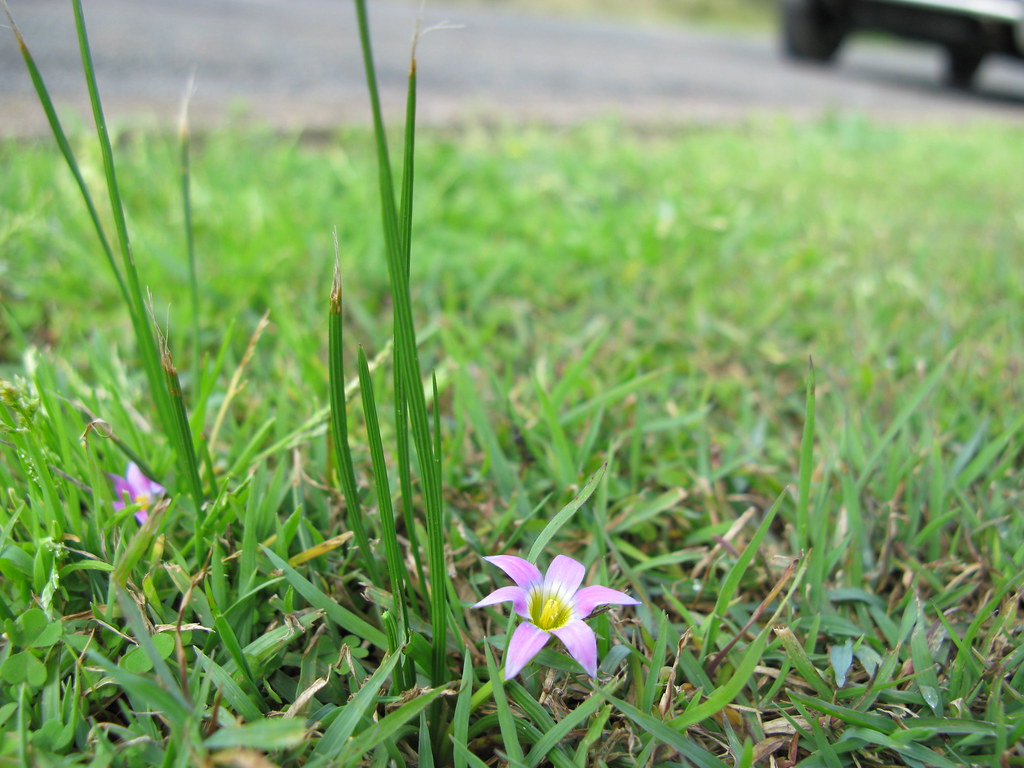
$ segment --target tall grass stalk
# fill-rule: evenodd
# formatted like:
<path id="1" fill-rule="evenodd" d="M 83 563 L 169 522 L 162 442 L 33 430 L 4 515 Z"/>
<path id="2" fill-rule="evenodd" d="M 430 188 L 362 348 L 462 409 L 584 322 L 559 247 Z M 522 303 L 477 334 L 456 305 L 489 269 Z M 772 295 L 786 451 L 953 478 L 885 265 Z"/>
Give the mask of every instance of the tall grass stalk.
<path id="1" fill-rule="evenodd" d="M 369 578 L 375 583 L 380 583 L 380 571 L 370 545 L 356 483 L 354 466 L 349 443 L 349 434 L 345 388 L 345 373 L 343 353 L 342 288 L 340 269 L 337 263 L 337 241 L 335 241 L 336 261 L 329 307 L 329 354 L 330 422 L 333 452 L 346 504 L 346 518 L 349 528 L 353 533 Z"/>
<path id="2" fill-rule="evenodd" d="M 813 360 L 809 360 L 805 399 L 804 422 L 800 447 L 800 455 L 796 518 L 799 547 L 809 555 L 811 572 L 823 579 L 824 574 L 824 564 L 826 557 L 827 518 L 823 515 L 817 515 L 812 522 L 810 513 L 811 505 L 811 481 L 814 465 L 814 440 L 816 409 L 816 398 L 815 375 Z M 820 580 L 810 580 L 809 595 L 811 605 L 819 612 L 825 608 L 825 595 L 818 587 Z"/>
<path id="3" fill-rule="evenodd" d="M 199 288 L 196 263 L 195 244 L 195 236 L 192 218 L 191 170 L 191 147 L 189 113 L 189 108 L 195 85 L 195 71 L 191 74 L 182 99 L 179 121 L 179 152 L 183 223 L 189 280 L 191 312 L 192 358 L 193 381 L 197 387 L 200 379 L 201 356 Z"/>
<path id="4" fill-rule="evenodd" d="M 173 427 L 172 442 L 182 447 L 180 454 L 184 463 L 185 479 L 196 510 L 194 521 L 196 556 L 200 557 L 203 551 L 202 544 L 204 539 L 203 492 L 194 442 L 177 369 L 174 364 L 167 337 L 157 329 L 160 346 L 160 362 L 174 419 Z"/>
<path id="5" fill-rule="evenodd" d="M 81 0 L 73 0 L 72 5 L 81 58 L 103 164 L 105 183 L 122 263 L 118 269 L 110 242 L 106 235 L 98 212 L 59 120 L 47 87 L 6 4 L 4 6 L 35 89 L 55 139 L 81 193 L 100 242 L 128 310 L 160 426 L 174 449 L 179 471 L 189 486 L 197 516 L 201 515 L 202 495 L 198 492 L 192 477 L 196 463 L 193 441 L 181 432 L 175 404 L 165 378 L 163 362 L 149 319 L 143 290 L 132 252 L 121 194 L 118 184 L 112 149 L 95 74 Z"/>
<path id="6" fill-rule="evenodd" d="M 161 358 L 147 316 L 144 294 L 132 251 L 120 189 L 118 184 L 112 148 L 96 79 L 81 0 L 72 0 L 76 28 L 83 69 L 103 164 L 105 183 L 127 285 L 128 308 L 139 347 L 140 356 L 149 381 L 151 392 L 165 433 L 179 449 L 184 447 L 172 438 L 176 432 L 174 415 L 169 395 L 163 384 Z M 178 451 L 179 467 L 187 473 L 187 462 L 182 451 Z"/>
<path id="7" fill-rule="evenodd" d="M 401 631 L 400 640 L 404 643 L 409 625 L 409 613 L 406 601 L 406 588 L 405 569 L 400 552 L 391 497 L 391 492 L 378 419 L 372 379 L 364 352 L 360 347 L 358 355 L 359 381 L 376 490 L 381 529 L 381 534 L 394 608 L 401 621 Z M 406 688 L 412 677 L 404 672 L 404 667 L 400 667 Z"/>
<path id="8" fill-rule="evenodd" d="M 400 234 L 412 225 L 405 223 L 400 226 L 386 136 L 381 110 L 365 0 L 356 0 L 355 4 L 373 118 L 388 272 L 394 310 L 395 356 L 399 372 L 401 391 L 407 399 L 411 429 L 421 481 L 423 485 L 427 538 L 427 557 L 430 585 L 430 618 L 432 634 L 431 680 L 436 686 L 448 681 L 449 674 L 447 667 L 447 571 L 445 561 L 445 542 L 439 457 L 435 456 L 427 411 L 412 314 L 409 275 L 411 243 Z M 410 195 L 402 211 L 404 222 L 410 222 L 412 214 Z M 412 182 L 411 153 L 407 153 L 406 177 Z M 415 88 L 415 63 L 410 67 L 410 87 Z M 407 137 L 413 133 L 407 125 Z"/>
<path id="9" fill-rule="evenodd" d="M 394 410 L 396 430 L 396 444 L 402 518 L 408 538 L 419 583 L 422 589 L 427 589 L 413 503 L 412 458 L 410 454 L 408 396 L 401 369 L 396 365 L 393 370 Z M 399 217 L 402 224 L 400 250 L 404 255 L 406 281 L 410 280 L 413 195 L 417 90 L 416 59 L 415 53 L 419 30 L 413 37 L 413 48 L 408 81 L 405 123 L 401 205 Z"/>

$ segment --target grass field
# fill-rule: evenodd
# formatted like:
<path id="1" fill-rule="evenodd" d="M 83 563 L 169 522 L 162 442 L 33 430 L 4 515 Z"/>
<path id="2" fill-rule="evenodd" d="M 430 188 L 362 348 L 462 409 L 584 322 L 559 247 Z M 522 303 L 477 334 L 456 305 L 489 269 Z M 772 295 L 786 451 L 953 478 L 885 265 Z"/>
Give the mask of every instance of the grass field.
<path id="1" fill-rule="evenodd" d="M 0 313 L 0 575 L 4 637 L 0 653 L 0 765 L 473 766 L 1021 765 L 1024 761 L 1024 519 L 1021 514 L 1024 184 L 1017 170 L 1019 127 L 895 127 L 838 117 L 804 125 L 779 122 L 637 134 L 611 121 L 574 128 L 420 132 L 410 240 L 404 186 L 391 225 L 382 228 L 373 134 L 351 129 L 318 146 L 260 132 L 202 135 L 191 142 L 188 228 L 177 139 L 125 134 L 112 143 L 136 271 L 120 258 L 104 190 L 111 179 L 94 136 L 73 136 L 70 145 L 112 245 L 108 263 L 69 170 L 50 143 L 0 142 Z M 482 557 L 515 554 L 545 566 L 561 553 L 584 563 L 587 584 L 606 584 L 641 601 L 594 615 L 600 664 L 594 680 L 554 640 L 510 682 L 500 670 L 514 624 L 508 606 L 470 607 L 508 579 Z M 132 459 L 159 485 L 121 509 L 111 480 Z M 167 355 L 152 341 L 145 291 Z M 336 226 L 341 284 L 332 283 Z"/>

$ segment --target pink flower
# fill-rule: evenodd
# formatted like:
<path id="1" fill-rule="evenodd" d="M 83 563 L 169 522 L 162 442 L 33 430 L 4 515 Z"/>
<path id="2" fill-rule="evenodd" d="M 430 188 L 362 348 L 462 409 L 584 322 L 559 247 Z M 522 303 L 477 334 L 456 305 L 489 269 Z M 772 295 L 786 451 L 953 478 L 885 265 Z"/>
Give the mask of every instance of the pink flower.
<path id="1" fill-rule="evenodd" d="M 125 476 L 110 475 L 114 482 L 114 492 L 115 498 L 113 505 L 115 511 L 122 511 L 127 504 L 137 504 L 141 508 L 134 514 L 140 524 L 145 523 L 148 518 L 148 510 L 155 500 L 166 493 L 166 488 L 145 476 L 134 462 L 128 463 Z"/>
<path id="2" fill-rule="evenodd" d="M 473 606 L 478 607 L 511 601 L 516 614 L 527 620 L 517 627 L 509 641 L 505 656 L 504 679 L 509 680 L 515 677 L 544 646 L 553 634 L 561 641 L 572 656 L 592 678 L 596 676 L 598 659 L 596 637 L 593 631 L 584 621 L 599 605 L 634 605 L 640 602 L 622 592 L 598 585 L 578 589 L 586 573 L 585 567 L 578 561 L 563 555 L 556 556 L 543 577 L 535 564 L 508 554 L 483 558 L 505 572 L 517 585 L 499 588 Z"/>

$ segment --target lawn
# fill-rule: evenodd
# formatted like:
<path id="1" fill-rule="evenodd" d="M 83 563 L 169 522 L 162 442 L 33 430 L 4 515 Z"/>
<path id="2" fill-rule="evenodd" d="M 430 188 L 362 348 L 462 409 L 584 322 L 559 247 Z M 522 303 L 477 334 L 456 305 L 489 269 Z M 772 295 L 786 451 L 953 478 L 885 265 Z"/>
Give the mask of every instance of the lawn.
<path id="1" fill-rule="evenodd" d="M 70 172 L 51 142 L 0 142 L 1 325 L 0 330 L 0 606 L 5 634 L 0 654 L 0 765 L 701 765 L 1019 765 L 1024 762 L 1024 519 L 1021 515 L 1024 182 L 1017 171 L 1021 129 L 994 125 L 913 128 L 838 116 L 806 124 L 766 121 L 731 127 L 635 132 L 611 120 L 568 129 L 473 127 L 418 134 L 412 230 L 382 228 L 373 133 L 350 128 L 317 145 L 254 130 L 192 137 L 187 228 L 177 138 L 114 131 L 117 174 L 147 317 L 166 334 L 165 391 L 157 392 L 138 331 L 138 309 L 117 248 L 96 137 L 76 132 L 70 144 L 116 255 L 108 263 Z M 604 584 L 641 601 L 594 615 L 600 664 L 593 678 L 554 640 L 509 681 L 503 679 L 511 606 L 470 607 L 509 579 L 484 558 L 505 553 L 546 565 L 565 554 L 587 566 L 586 584 Z M 112 480 L 132 460 L 165 489 L 120 509 Z M 411 241 L 407 294 L 400 256 Z M 392 158 L 400 166 L 402 135 L 393 135 Z M 187 252 L 192 229 L 195 289 Z"/>

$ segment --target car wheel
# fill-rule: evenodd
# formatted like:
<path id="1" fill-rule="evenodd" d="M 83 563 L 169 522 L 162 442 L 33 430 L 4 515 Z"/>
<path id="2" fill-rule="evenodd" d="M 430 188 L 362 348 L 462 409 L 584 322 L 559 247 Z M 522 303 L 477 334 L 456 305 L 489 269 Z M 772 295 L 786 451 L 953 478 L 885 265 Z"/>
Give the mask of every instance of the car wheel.
<path id="1" fill-rule="evenodd" d="M 844 19 L 817 0 L 782 0 L 782 43 L 785 54 L 795 59 L 822 63 L 831 61 L 835 56 L 847 32 L 847 25 Z"/>
<path id="2" fill-rule="evenodd" d="M 985 54 L 974 47 L 968 46 L 948 46 L 947 51 L 946 83 L 952 87 L 962 89 L 969 89 L 972 85 L 977 72 Z"/>

